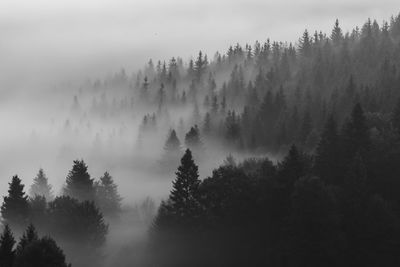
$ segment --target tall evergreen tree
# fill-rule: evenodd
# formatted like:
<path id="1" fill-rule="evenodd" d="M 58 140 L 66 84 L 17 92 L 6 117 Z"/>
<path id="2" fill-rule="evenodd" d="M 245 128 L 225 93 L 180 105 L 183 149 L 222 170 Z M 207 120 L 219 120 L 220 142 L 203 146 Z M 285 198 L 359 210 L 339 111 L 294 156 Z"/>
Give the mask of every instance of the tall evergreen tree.
<path id="1" fill-rule="evenodd" d="M 371 142 L 365 115 L 362 108 L 359 103 L 354 106 L 352 111 L 350 119 L 344 124 L 342 131 L 343 147 L 345 151 L 343 156 L 348 162 L 352 160 L 356 154 L 356 153 L 360 153 L 361 157 L 365 160 L 370 149 Z"/>
<path id="2" fill-rule="evenodd" d="M 322 132 L 321 137 L 316 150 L 315 157 L 315 161 L 314 168 L 315 174 L 324 180 L 328 183 L 335 183 L 341 174 L 337 171 L 341 171 L 338 168 L 338 163 L 340 155 L 339 144 L 339 136 L 337 130 L 337 125 L 333 115 L 330 115 L 326 123 Z"/>
<path id="3" fill-rule="evenodd" d="M 66 178 L 66 184 L 64 188 L 64 194 L 75 198 L 79 200 L 94 200 L 95 194 L 95 190 L 93 180 L 87 170 L 89 168 L 83 160 L 74 160 L 72 169 L 69 172 Z"/>
<path id="4" fill-rule="evenodd" d="M 336 19 L 334 27 L 332 31 L 331 38 L 332 41 L 336 46 L 340 44 L 344 37 L 341 29 L 339 25 L 339 21 L 340 20 Z"/>
<path id="5" fill-rule="evenodd" d="M 24 226 L 28 219 L 29 215 L 29 207 L 28 198 L 25 194 L 24 190 L 24 186 L 21 181 L 16 174 L 12 179 L 12 180 L 9 184 L 8 196 L 4 197 L 3 203 L 1 207 L 1 213 L 4 220 L 9 224 L 13 226 L 20 226 L 18 227 Z"/>
<path id="6" fill-rule="evenodd" d="M 169 200 L 174 214 L 176 216 L 183 220 L 191 219 L 195 217 L 199 211 L 198 203 L 197 198 L 198 188 L 200 183 L 197 165 L 194 162 L 191 151 L 188 148 L 181 160 L 181 164 L 178 168 L 176 174 L 176 178 L 173 182 L 173 188 L 170 194 Z"/>
<path id="7" fill-rule="evenodd" d="M 52 186 L 48 183 L 48 179 L 45 174 L 42 168 L 40 168 L 38 173 L 34 180 L 29 192 L 30 197 L 33 198 L 37 195 L 39 196 L 43 196 L 47 199 L 46 200 L 50 201 L 53 199 Z"/>
<path id="8" fill-rule="evenodd" d="M 164 147 L 164 153 L 160 161 L 161 166 L 164 170 L 173 171 L 179 163 L 179 159 L 181 152 L 181 144 L 174 129 L 172 129 L 169 134 L 165 144 Z"/>
<path id="9" fill-rule="evenodd" d="M 27 228 L 23 234 L 20 240 L 16 249 L 16 254 L 17 256 L 23 252 L 23 251 L 31 242 L 36 241 L 39 239 L 38 234 L 33 224 L 29 224 Z"/>
<path id="10" fill-rule="evenodd" d="M 191 128 L 187 134 L 185 136 L 185 145 L 190 149 L 193 151 L 194 150 L 198 150 L 202 147 L 202 143 L 200 137 L 200 133 L 197 125 L 193 126 L 195 127 L 191 127 Z"/>
<path id="11" fill-rule="evenodd" d="M 13 267 L 13 264 L 15 256 L 14 246 L 16 242 L 11 231 L 10 227 L 6 224 L 0 237 L 0 266 L 3 267 Z"/>
<path id="12" fill-rule="evenodd" d="M 96 203 L 101 211 L 102 211 L 104 215 L 113 217 L 117 215 L 121 210 L 121 201 L 122 199 L 118 192 L 117 186 L 114 181 L 111 175 L 106 171 L 103 176 L 95 183 L 96 193 Z"/>
<path id="13" fill-rule="evenodd" d="M 399 98 L 396 104 L 392 113 L 391 122 L 392 122 L 392 126 L 396 131 L 399 137 L 400 135 L 400 98 Z"/>
<path id="14" fill-rule="evenodd" d="M 71 267 L 71 265 L 67 265 L 65 255 L 61 248 L 57 244 L 52 238 L 48 237 L 44 237 L 37 240 L 32 241 L 22 252 L 18 254 L 15 260 L 14 267 Z"/>

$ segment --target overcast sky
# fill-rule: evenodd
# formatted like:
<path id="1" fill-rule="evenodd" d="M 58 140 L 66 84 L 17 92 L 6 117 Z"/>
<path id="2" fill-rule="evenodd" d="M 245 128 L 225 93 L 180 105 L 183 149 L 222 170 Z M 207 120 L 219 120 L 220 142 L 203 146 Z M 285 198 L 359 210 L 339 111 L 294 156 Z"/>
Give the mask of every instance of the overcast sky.
<path id="1" fill-rule="evenodd" d="M 33 80 L 67 79 L 71 77 L 100 76 L 126 67 L 129 72 L 144 64 L 148 58 L 159 59 L 167 59 L 173 56 L 180 56 L 186 59 L 201 49 L 212 55 L 217 50 L 224 51 L 232 43 L 252 43 L 256 40 L 264 41 L 269 36 L 272 40 L 287 41 L 296 41 L 304 29 L 330 31 L 335 19 L 339 18 L 343 29 L 348 30 L 363 23 L 368 17 L 375 18 L 381 23 L 400 11 L 400 0 L 292 0 L 143 0 L 0 0 L 0 80 L 10 87 Z"/>

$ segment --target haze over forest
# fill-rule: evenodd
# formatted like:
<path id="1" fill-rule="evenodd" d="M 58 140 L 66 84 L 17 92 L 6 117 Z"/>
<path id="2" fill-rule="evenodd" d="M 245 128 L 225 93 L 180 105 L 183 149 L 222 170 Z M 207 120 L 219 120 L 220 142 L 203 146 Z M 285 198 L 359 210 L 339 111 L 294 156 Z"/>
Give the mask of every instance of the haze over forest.
<path id="1" fill-rule="evenodd" d="M 222 1 L 105 1 L 68 2 L 8 0 L 0 4 L 0 120 L 2 127 L 0 138 L 0 195 L 4 197 L 1 207 L 0 267 L 94 266 L 246 266 L 320 266 L 328 262 L 333 266 L 398 266 L 400 258 L 395 252 L 400 243 L 400 181 L 400 141 L 400 16 L 396 12 L 400 6 L 395 0 L 355 2 L 349 1 Z"/>

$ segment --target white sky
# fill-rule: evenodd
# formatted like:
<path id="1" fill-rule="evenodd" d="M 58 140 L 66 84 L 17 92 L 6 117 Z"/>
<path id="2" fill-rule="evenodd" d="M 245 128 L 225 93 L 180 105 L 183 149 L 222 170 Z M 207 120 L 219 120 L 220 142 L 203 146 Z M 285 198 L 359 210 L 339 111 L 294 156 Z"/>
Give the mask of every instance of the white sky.
<path id="1" fill-rule="evenodd" d="M 299 0 L 295 1 L 281 0 L 140 0 L 0 0 L 0 81 L 3 86 L 21 86 L 35 80 L 67 79 L 71 77 L 99 76 L 116 71 L 123 67 L 130 71 L 142 66 L 150 57 L 154 59 L 167 59 L 173 56 L 180 56 L 186 59 L 201 49 L 212 56 L 216 50 L 224 51 L 232 43 L 252 43 L 256 40 L 264 41 L 269 36 L 272 40 L 287 41 L 296 41 L 304 29 L 330 31 L 335 19 L 339 18 L 343 29 L 348 30 L 363 23 L 368 17 L 375 18 L 381 22 L 400 12 L 400 0 Z"/>

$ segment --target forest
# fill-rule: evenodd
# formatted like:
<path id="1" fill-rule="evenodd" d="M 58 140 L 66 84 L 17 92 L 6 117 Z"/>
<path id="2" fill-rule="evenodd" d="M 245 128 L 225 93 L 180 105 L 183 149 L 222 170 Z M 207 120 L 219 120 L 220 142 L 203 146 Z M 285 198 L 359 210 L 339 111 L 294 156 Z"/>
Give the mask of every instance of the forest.
<path id="1" fill-rule="evenodd" d="M 64 177 L 59 188 L 52 187 L 45 167 L 37 166 L 38 171 L 33 180 L 23 180 L 16 174 L 10 178 L 1 206 L 0 267 L 159 266 L 264 266 L 290 267 L 315 266 L 400 266 L 400 62 L 400 14 L 382 23 L 369 19 L 360 27 L 344 33 L 337 19 L 330 33 L 304 31 L 297 43 L 290 43 L 267 40 L 253 44 L 234 44 L 210 57 L 201 51 L 193 58 L 186 61 L 179 57 L 157 61 L 149 60 L 141 70 L 129 74 L 123 69 L 108 77 L 85 81 L 79 84 L 62 84 L 53 89 L 69 101 L 52 119 L 48 128 L 33 129 L 28 139 L 33 147 L 52 147 L 51 137 L 57 137 L 61 144 L 45 152 L 63 164 L 72 164 L 68 172 L 55 175 Z M 118 184 L 122 177 L 140 176 L 139 180 Z M 116 240 L 129 237 L 123 245 L 116 245 Z M 89 167 L 93 165 L 96 174 L 90 174 Z"/>

